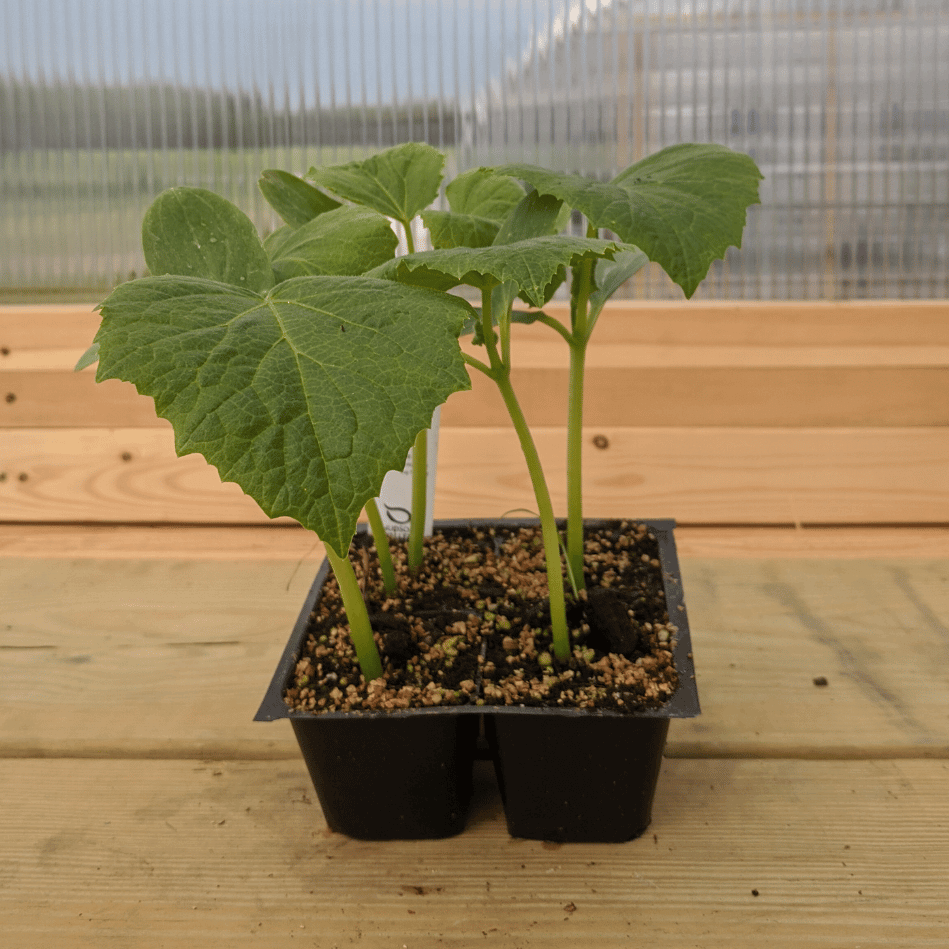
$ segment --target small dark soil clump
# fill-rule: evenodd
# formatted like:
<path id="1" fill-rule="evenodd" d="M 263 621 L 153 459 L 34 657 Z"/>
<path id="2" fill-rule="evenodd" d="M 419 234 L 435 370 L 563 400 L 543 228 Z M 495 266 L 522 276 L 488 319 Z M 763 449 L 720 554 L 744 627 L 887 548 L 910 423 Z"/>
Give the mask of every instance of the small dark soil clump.
<path id="1" fill-rule="evenodd" d="M 350 553 L 363 589 L 384 665 L 384 677 L 366 684 L 359 671 L 335 579 L 329 576 L 310 621 L 306 643 L 284 700 L 294 711 L 385 710 L 448 705 L 519 705 L 610 709 L 626 713 L 664 704 L 674 693 L 678 681 L 672 655 L 676 630 L 668 620 L 657 542 L 645 525 L 618 521 L 615 527 L 586 530 L 586 591 L 574 598 L 568 585 L 568 616 L 572 649 L 569 659 L 559 662 L 552 652 L 545 559 L 538 526 L 447 528 L 426 541 L 424 565 L 418 576 L 409 575 L 404 544 L 392 543 L 398 583 L 397 596 L 386 596 L 371 538 L 359 534 Z"/>

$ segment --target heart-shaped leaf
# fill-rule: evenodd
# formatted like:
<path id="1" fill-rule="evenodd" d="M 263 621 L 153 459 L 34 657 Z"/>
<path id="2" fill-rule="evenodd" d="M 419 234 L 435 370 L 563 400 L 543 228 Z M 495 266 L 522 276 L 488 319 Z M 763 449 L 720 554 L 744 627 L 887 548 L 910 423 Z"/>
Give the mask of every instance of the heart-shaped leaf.
<path id="1" fill-rule="evenodd" d="M 484 289 L 511 281 L 516 285 L 518 296 L 532 306 L 543 306 L 563 277 L 563 269 L 585 258 L 611 257 L 624 246 L 616 242 L 560 235 L 551 235 L 485 248 L 458 248 L 420 252 L 395 259 L 372 271 L 368 275 L 424 286 L 432 286 L 443 289 L 462 284 Z"/>
<path id="2" fill-rule="evenodd" d="M 317 184 L 344 199 L 367 207 L 403 223 L 411 221 L 414 216 L 435 200 L 441 183 L 444 156 L 433 147 L 422 143 L 406 143 L 377 154 L 363 161 L 321 168 L 311 168 L 307 176 Z"/>
<path id="3" fill-rule="evenodd" d="M 273 286 L 274 280 L 269 258 L 264 250 L 253 222 L 231 202 L 205 189 L 178 186 L 164 192 L 151 205 L 144 216 L 142 233 L 145 261 L 152 275 L 173 274 L 215 280 L 255 292 L 265 292 Z"/>
<path id="4" fill-rule="evenodd" d="M 358 275 L 392 258 L 398 245 L 398 240 L 387 219 L 375 212 L 364 208 L 345 206 L 324 213 L 292 231 L 277 243 L 272 252 L 272 262 L 275 275 L 278 281 L 301 276 L 334 275 Z"/>
<path id="5" fill-rule="evenodd" d="M 556 173 L 530 165 L 505 165 L 494 170 L 498 173 L 523 179 L 543 194 L 552 194 L 583 213 L 595 227 L 610 229 L 624 241 L 642 249 L 650 259 L 658 262 L 690 298 L 715 259 L 723 257 L 729 245 L 740 246 L 748 206 L 758 202 L 758 183 L 762 176 L 753 161 L 746 155 L 715 144 L 684 144 L 671 146 L 631 166 L 610 183 L 601 183 L 581 176 Z"/>
<path id="6" fill-rule="evenodd" d="M 490 169 L 476 168 L 463 173 L 452 180 L 446 188 L 446 197 L 452 211 L 458 214 L 466 214 L 499 222 L 503 220 L 524 196 L 524 190 L 513 180 L 495 175 Z"/>
<path id="7" fill-rule="evenodd" d="M 301 178 L 285 171 L 273 169 L 263 171 L 258 186 L 263 196 L 283 220 L 290 226 L 295 228 L 302 226 L 321 214 L 339 207 L 339 203 L 326 195 Z"/>
<path id="8" fill-rule="evenodd" d="M 157 414 L 172 421 L 178 454 L 201 452 L 225 480 L 237 482 L 269 516 L 290 515 L 315 532 L 341 556 L 348 550 L 360 510 L 379 493 L 386 471 L 401 468 L 417 434 L 430 424 L 432 413 L 452 392 L 471 387 L 456 336 L 472 309 L 457 297 L 362 277 L 305 277 L 285 282 L 263 297 L 217 282 L 168 276 L 131 281 L 117 288 L 102 305 L 97 379 L 117 378 L 132 382 L 141 393 L 154 397 Z"/>

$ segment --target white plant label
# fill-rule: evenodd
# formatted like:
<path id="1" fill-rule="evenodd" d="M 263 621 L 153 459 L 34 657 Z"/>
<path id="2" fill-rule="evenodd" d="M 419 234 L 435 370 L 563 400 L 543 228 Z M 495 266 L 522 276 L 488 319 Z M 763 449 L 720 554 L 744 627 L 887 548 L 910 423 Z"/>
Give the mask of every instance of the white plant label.
<path id="1" fill-rule="evenodd" d="M 412 479 L 414 451 L 410 449 L 403 471 L 391 471 L 386 474 L 377 504 L 387 535 L 393 538 L 404 540 L 408 538 L 413 514 L 412 507 Z M 427 508 L 424 513 L 425 521 L 424 536 L 431 536 L 433 528 L 433 502 L 437 461 L 438 431 L 440 416 L 440 407 L 433 414 L 432 424 L 427 434 Z"/>

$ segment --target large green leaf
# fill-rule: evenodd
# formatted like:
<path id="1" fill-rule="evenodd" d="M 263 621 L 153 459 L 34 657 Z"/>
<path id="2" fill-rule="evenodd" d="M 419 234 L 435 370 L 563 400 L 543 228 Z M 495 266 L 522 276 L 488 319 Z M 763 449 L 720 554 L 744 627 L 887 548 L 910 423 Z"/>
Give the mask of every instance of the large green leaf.
<path id="1" fill-rule="evenodd" d="M 406 143 L 373 156 L 363 161 L 328 167 L 310 169 L 308 177 L 318 185 L 346 200 L 371 208 L 379 213 L 404 223 L 412 220 L 415 215 L 432 203 L 437 196 L 441 181 L 444 156 L 434 148 L 422 143 Z"/>
<path id="2" fill-rule="evenodd" d="M 569 208 L 565 208 L 561 200 L 551 195 L 542 195 L 533 189 L 524 196 L 505 218 L 494 240 L 495 245 L 509 244 L 535 237 L 555 234 L 562 230 L 569 218 Z"/>
<path id="3" fill-rule="evenodd" d="M 517 287 L 517 295 L 531 306 L 543 306 L 562 278 L 563 268 L 574 264 L 585 258 L 611 257 L 624 246 L 616 242 L 560 235 L 551 235 L 485 248 L 459 248 L 421 252 L 397 258 L 372 271 L 369 275 L 416 285 L 444 289 L 462 284 L 482 289 L 512 281 Z"/>
<path id="4" fill-rule="evenodd" d="M 526 180 L 542 194 L 552 194 L 583 213 L 594 226 L 611 230 L 623 240 L 642 249 L 650 259 L 658 262 L 690 298 L 708 271 L 712 261 L 723 257 L 729 245 L 740 246 L 748 206 L 758 202 L 759 169 L 748 156 L 715 144 L 684 144 L 671 146 L 631 166 L 612 181 L 604 184 L 581 176 L 557 173 L 534 166 L 515 164 L 498 167 L 495 172 Z"/>
<path id="5" fill-rule="evenodd" d="M 176 187 L 162 193 L 147 210 L 143 222 L 142 235 L 145 260 L 152 275 L 174 274 L 214 280 L 256 292 L 265 292 L 273 286 L 274 280 L 269 258 L 264 250 L 254 225 L 244 213 L 229 201 L 205 189 L 186 187 Z"/>
<path id="6" fill-rule="evenodd" d="M 217 282 L 168 276 L 137 280 L 118 287 L 102 305 L 97 379 L 117 378 L 132 382 L 141 393 L 154 397 L 157 414 L 172 421 L 178 454 L 201 452 L 225 480 L 237 482 L 269 516 L 290 515 L 315 532 L 341 556 L 347 550 L 363 505 L 378 494 L 386 471 L 401 468 L 418 432 L 429 426 L 433 412 L 451 393 L 471 386 L 456 337 L 472 309 L 460 298 L 362 277 L 309 277 L 286 281 L 264 297 Z"/>
<path id="7" fill-rule="evenodd" d="M 301 276 L 332 275 L 358 275 L 392 258 L 398 245 L 398 240 L 387 219 L 374 211 L 363 208 L 344 206 L 324 213 L 292 231 L 279 241 L 272 244 L 272 260 L 274 272 L 279 281 Z"/>
<path id="8" fill-rule="evenodd" d="M 456 247 L 487 247 L 494 241 L 500 226 L 498 222 L 487 218 L 441 210 L 425 210 L 421 215 L 424 224 L 429 230 L 433 247 L 437 249 L 444 249 Z"/>
<path id="9" fill-rule="evenodd" d="M 258 186 L 263 196 L 286 223 L 294 228 L 302 226 L 321 214 L 339 207 L 339 203 L 326 195 L 301 178 L 285 171 L 271 169 L 263 171 Z"/>
<path id="10" fill-rule="evenodd" d="M 508 178 L 500 177 L 487 168 L 476 168 L 463 173 L 452 180 L 446 187 L 446 197 L 452 211 L 458 214 L 466 214 L 501 222 L 525 195 L 520 185 Z"/>

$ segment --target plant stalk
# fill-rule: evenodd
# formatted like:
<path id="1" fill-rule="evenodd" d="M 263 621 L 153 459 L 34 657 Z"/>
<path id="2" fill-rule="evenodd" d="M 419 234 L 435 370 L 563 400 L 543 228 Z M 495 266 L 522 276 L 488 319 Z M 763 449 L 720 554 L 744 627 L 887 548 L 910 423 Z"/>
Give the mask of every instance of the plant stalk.
<path id="1" fill-rule="evenodd" d="M 373 536 L 384 584 L 384 588 L 387 593 L 393 593 L 396 589 L 396 582 L 393 563 L 387 534 L 375 499 L 370 499 L 365 506 L 366 511 Z"/>
<path id="2" fill-rule="evenodd" d="M 428 430 L 423 430 L 417 436 L 412 451 L 412 508 L 407 556 L 408 567 L 411 573 L 416 573 L 422 565 L 424 554 L 423 547 L 427 509 L 427 468 L 428 464 L 427 441 Z"/>
<path id="3" fill-rule="evenodd" d="M 553 649 L 559 660 L 566 661 L 570 654 L 569 631 L 567 627 L 563 573 L 560 555 L 560 540 L 551 498 L 534 440 L 510 380 L 510 366 L 497 354 L 497 346 L 492 336 L 493 324 L 491 296 L 492 286 L 482 288 L 482 310 L 483 328 L 491 366 L 490 374 L 500 391 L 520 442 L 532 483 L 540 517 L 548 580 Z M 499 325 L 503 335 L 503 323 L 510 320 L 510 312 L 500 316 Z"/>
<path id="4" fill-rule="evenodd" d="M 586 339 L 571 343 L 570 350 L 567 438 L 567 557 L 578 591 L 585 588 L 582 480 L 583 466 L 583 406 Z"/>
<path id="5" fill-rule="evenodd" d="M 410 572 L 415 573 L 420 569 L 424 558 L 424 540 L 427 509 L 427 494 L 428 454 L 427 429 L 417 435 L 412 451 L 412 508 L 409 537 L 407 544 L 407 564 Z M 410 221 L 400 221 L 405 234 L 407 253 L 411 254 L 416 251 Z"/>
<path id="6" fill-rule="evenodd" d="M 565 662 L 570 656 L 570 643 L 566 617 L 564 585 L 560 551 L 560 540 L 551 499 L 535 443 L 507 373 L 495 379 L 518 435 L 530 475 L 540 516 L 549 590 L 553 648 L 558 659 Z"/>
<path id="7" fill-rule="evenodd" d="M 583 411 L 586 351 L 591 331 L 588 316 L 589 300 L 592 288 L 594 260 L 583 260 L 579 267 L 577 291 L 572 304 L 571 320 L 573 333 L 570 342 L 570 360 L 567 437 L 567 558 L 578 590 L 585 589 L 583 516 Z M 588 225 L 587 237 L 597 237 L 596 229 Z"/>
<path id="8" fill-rule="evenodd" d="M 347 556 L 340 557 L 327 543 L 326 553 L 338 582 L 340 591 L 350 628 L 350 635 L 356 651 L 357 660 L 364 678 L 367 682 L 382 677 L 383 673 L 381 657 L 374 638 L 364 598 L 352 564 Z"/>

